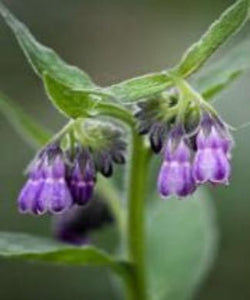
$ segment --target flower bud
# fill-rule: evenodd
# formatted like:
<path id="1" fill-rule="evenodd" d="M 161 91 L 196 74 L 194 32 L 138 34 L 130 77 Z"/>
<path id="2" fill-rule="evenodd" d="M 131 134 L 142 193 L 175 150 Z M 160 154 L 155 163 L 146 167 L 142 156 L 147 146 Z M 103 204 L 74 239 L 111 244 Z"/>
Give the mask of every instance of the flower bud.
<path id="1" fill-rule="evenodd" d="M 78 150 L 79 152 L 75 161 L 68 180 L 71 192 L 73 197 L 74 203 L 81 205 L 86 204 L 91 198 L 93 193 L 96 180 L 96 172 L 92 158 L 90 154 L 86 151 L 82 150 Z"/>

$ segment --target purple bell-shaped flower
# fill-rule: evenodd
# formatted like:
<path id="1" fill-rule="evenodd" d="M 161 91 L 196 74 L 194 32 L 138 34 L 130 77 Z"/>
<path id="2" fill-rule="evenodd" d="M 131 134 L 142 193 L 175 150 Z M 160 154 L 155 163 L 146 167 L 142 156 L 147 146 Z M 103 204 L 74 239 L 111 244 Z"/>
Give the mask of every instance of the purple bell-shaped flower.
<path id="1" fill-rule="evenodd" d="M 195 188 L 195 183 L 192 176 L 191 152 L 184 137 L 182 129 L 178 126 L 179 127 L 174 128 L 170 134 L 164 149 L 164 159 L 160 171 L 158 178 L 158 190 L 161 196 L 166 197 L 173 195 L 184 197 L 194 192 Z"/>
<path id="2" fill-rule="evenodd" d="M 91 198 L 93 194 L 94 189 L 96 180 L 96 172 L 95 168 L 94 163 L 90 154 L 86 151 L 83 151 L 78 154 L 73 167 L 71 174 L 69 178 L 69 184 L 72 195 L 75 203 L 79 205 L 83 205 L 87 203 Z"/>
<path id="3" fill-rule="evenodd" d="M 228 184 L 231 172 L 230 160 L 231 154 L 231 149 L 233 145 L 233 141 L 227 127 L 221 120 L 212 118 L 208 113 L 204 113 L 202 117 L 200 128 L 196 138 L 196 144 L 197 152 L 196 152 L 193 164 L 193 175 L 195 180 L 197 184 L 202 184 L 208 182 L 215 184 Z"/>
<path id="4" fill-rule="evenodd" d="M 43 214 L 47 212 L 54 214 L 63 212 L 71 207 L 73 203 L 72 197 L 65 178 L 66 172 L 66 167 L 62 156 L 62 152 L 59 147 L 51 146 L 42 151 L 31 166 L 29 170 L 29 179 L 21 191 L 18 200 L 18 204 L 20 212 L 24 213 Z"/>

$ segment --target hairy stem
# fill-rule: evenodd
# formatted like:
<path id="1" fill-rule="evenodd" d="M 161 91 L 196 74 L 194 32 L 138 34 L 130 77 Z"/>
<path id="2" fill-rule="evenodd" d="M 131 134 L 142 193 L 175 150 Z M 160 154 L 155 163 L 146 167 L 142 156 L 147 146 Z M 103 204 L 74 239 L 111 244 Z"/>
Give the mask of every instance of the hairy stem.
<path id="1" fill-rule="evenodd" d="M 132 277 L 130 290 L 129 299 L 134 300 L 146 300 L 145 268 L 145 254 L 144 211 L 145 205 L 144 205 L 146 185 L 145 183 L 147 172 L 147 149 L 145 148 L 143 138 L 138 135 L 134 130 L 132 136 L 131 162 L 128 185 L 129 183 L 128 192 L 128 253 L 129 259 L 134 265 L 134 269 L 132 273 Z"/>
<path id="2" fill-rule="evenodd" d="M 105 103 L 106 104 L 100 103 L 99 102 L 98 107 L 97 115 L 100 115 L 112 117 L 123 122 L 132 128 L 135 126 L 135 122 L 132 113 L 128 110 L 118 105 L 111 104 Z"/>

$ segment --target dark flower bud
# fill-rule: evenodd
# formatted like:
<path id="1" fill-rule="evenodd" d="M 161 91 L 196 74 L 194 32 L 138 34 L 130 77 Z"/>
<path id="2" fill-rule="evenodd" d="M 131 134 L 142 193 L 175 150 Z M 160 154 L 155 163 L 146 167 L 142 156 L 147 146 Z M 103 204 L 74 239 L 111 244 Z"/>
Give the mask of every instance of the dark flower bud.
<path id="1" fill-rule="evenodd" d="M 83 150 L 78 150 L 79 152 L 74 162 L 74 164 L 69 176 L 68 181 L 73 198 L 74 202 L 79 205 L 83 205 L 87 203 L 91 198 L 93 193 L 96 180 L 96 172 L 95 168 L 94 163 L 91 156 L 87 151 Z"/>
<path id="2" fill-rule="evenodd" d="M 150 143 L 152 149 L 155 153 L 159 153 L 163 147 L 164 142 L 169 129 L 174 122 L 176 113 L 173 109 L 176 104 L 176 95 L 175 91 L 167 94 L 144 101 L 137 104 L 138 108 L 134 116 L 137 120 L 137 129 L 139 134 L 143 135 L 148 134 Z"/>
<path id="3" fill-rule="evenodd" d="M 159 123 L 155 123 L 151 128 L 149 133 L 149 137 L 152 150 L 156 153 L 159 153 L 161 150 L 163 146 L 166 136 L 167 131 L 167 127 L 165 124 Z"/>
<path id="4" fill-rule="evenodd" d="M 86 133 L 89 137 L 85 143 L 83 140 L 83 147 L 87 149 L 92 156 L 93 161 L 97 172 L 100 172 L 103 176 L 108 177 L 112 176 L 114 167 L 113 165 L 114 163 L 121 164 L 125 164 L 125 158 L 126 144 L 123 138 L 123 132 L 117 127 L 113 125 L 106 123 L 102 123 L 96 122 L 94 123 L 89 121 L 85 125 L 84 129 Z"/>
<path id="5" fill-rule="evenodd" d="M 97 170 L 101 173 L 106 177 L 108 177 L 112 176 L 113 172 L 112 159 L 112 157 L 110 153 L 106 151 L 101 151 L 103 152 L 97 152 L 95 155 L 95 162 Z"/>

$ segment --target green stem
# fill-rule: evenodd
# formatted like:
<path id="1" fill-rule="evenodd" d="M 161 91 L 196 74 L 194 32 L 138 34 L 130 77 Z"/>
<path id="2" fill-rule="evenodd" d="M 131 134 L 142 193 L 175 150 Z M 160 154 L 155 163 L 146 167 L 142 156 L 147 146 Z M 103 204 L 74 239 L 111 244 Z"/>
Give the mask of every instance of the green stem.
<path id="1" fill-rule="evenodd" d="M 129 299 L 134 300 L 146 300 L 145 268 L 145 250 L 144 217 L 146 182 L 145 184 L 147 172 L 147 150 L 144 145 L 144 141 L 142 137 L 138 135 L 135 131 L 132 131 L 132 137 L 131 164 L 128 185 L 129 183 L 128 192 L 128 253 L 129 259 L 134 265 L 134 272 L 132 272 L 132 276 Z"/>
<path id="2" fill-rule="evenodd" d="M 116 119 L 121 121 L 125 123 L 132 128 L 135 126 L 135 121 L 131 112 L 128 110 L 120 106 L 114 104 L 104 103 L 99 103 L 98 105 L 98 109 L 96 112 L 97 115 L 104 115 L 109 116 Z"/>

